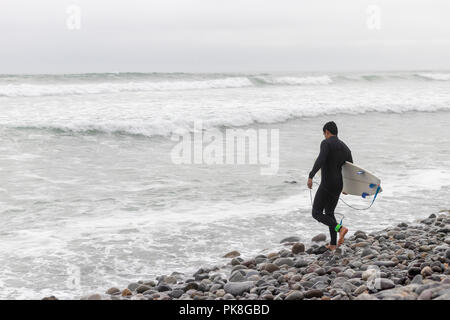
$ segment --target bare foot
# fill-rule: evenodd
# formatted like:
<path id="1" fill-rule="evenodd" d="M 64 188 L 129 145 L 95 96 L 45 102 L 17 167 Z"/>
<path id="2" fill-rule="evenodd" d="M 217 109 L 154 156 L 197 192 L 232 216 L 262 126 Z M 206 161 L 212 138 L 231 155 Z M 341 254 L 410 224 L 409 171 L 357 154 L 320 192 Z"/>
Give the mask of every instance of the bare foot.
<path id="1" fill-rule="evenodd" d="M 348 228 L 347 228 L 343 226 L 342 226 L 339 231 L 339 236 L 338 245 L 342 245 L 344 242 L 344 238 L 348 231 Z"/>
<path id="2" fill-rule="evenodd" d="M 326 247 L 328 249 L 331 251 L 334 251 L 336 249 L 336 245 L 327 244 Z"/>

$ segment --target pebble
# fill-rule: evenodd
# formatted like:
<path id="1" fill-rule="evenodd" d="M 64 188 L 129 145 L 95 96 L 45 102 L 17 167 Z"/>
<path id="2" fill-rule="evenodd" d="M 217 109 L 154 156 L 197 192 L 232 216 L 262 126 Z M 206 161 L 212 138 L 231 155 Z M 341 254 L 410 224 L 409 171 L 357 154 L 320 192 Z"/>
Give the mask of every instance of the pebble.
<path id="1" fill-rule="evenodd" d="M 413 284 L 422 284 L 423 282 L 423 278 L 421 274 L 417 274 L 417 276 L 416 274 L 411 282 Z"/>
<path id="2" fill-rule="evenodd" d="M 300 238 L 296 236 L 290 236 L 292 237 L 288 237 L 281 240 L 280 243 L 287 243 L 296 242 L 300 241 Z"/>
<path id="3" fill-rule="evenodd" d="M 373 295 L 371 295 L 367 293 L 363 293 L 359 295 L 356 298 L 356 300 L 378 300 L 378 298 L 377 298 Z"/>
<path id="4" fill-rule="evenodd" d="M 215 294 L 216 294 L 217 297 L 223 297 L 226 293 L 224 289 L 221 289 L 217 290 Z"/>
<path id="5" fill-rule="evenodd" d="M 230 276 L 229 281 L 232 282 L 238 282 L 245 281 L 245 277 L 242 272 L 241 273 L 238 269 L 238 271 L 236 271 Z"/>
<path id="6" fill-rule="evenodd" d="M 142 299 L 161 300 L 175 299 L 192 300 L 296 300 L 307 299 L 320 300 L 407 300 L 411 299 L 432 300 L 450 299 L 450 242 L 447 226 L 450 222 L 450 210 L 437 218 L 426 218 L 426 223 L 418 224 L 401 223 L 396 226 L 367 234 L 360 230 L 347 237 L 344 245 L 334 252 L 329 251 L 321 242 L 326 241 L 326 233 L 316 235 L 307 249 L 297 236 L 284 238 L 280 243 L 293 246 L 243 259 L 240 252 L 235 250 L 227 253 L 222 257 L 232 259 L 225 265 L 199 268 L 191 277 L 177 272 L 167 276 L 158 276 L 156 280 L 132 282 L 122 291 L 114 287 L 107 290 L 105 295 L 94 294 L 82 299 L 127 299 L 138 300 Z"/>
<path id="7" fill-rule="evenodd" d="M 121 293 L 120 289 L 116 288 L 117 287 L 113 287 L 109 289 L 106 292 L 106 294 L 111 295 L 116 295 Z"/>
<path id="8" fill-rule="evenodd" d="M 302 300 L 304 298 L 304 294 L 300 291 L 298 290 L 294 290 L 286 296 L 285 300 Z"/>
<path id="9" fill-rule="evenodd" d="M 278 266 L 278 265 L 272 263 L 268 263 L 264 266 L 264 270 L 265 270 L 271 273 L 280 269 Z"/>
<path id="10" fill-rule="evenodd" d="M 425 266 L 421 271 L 421 275 L 424 277 L 428 277 L 432 275 L 433 271 L 429 266 Z"/>
<path id="11" fill-rule="evenodd" d="M 121 295 L 125 297 L 126 296 L 130 296 L 132 295 L 132 291 L 129 289 L 127 288 L 123 290 Z"/>
<path id="12" fill-rule="evenodd" d="M 293 245 L 291 250 L 294 255 L 305 252 L 305 245 L 302 243 L 298 243 L 298 242 Z"/>
<path id="13" fill-rule="evenodd" d="M 431 247 L 427 245 L 423 245 L 419 247 L 419 251 L 423 252 L 427 252 L 431 250 Z"/>
<path id="14" fill-rule="evenodd" d="M 396 263 L 392 261 L 377 261 L 373 262 L 374 265 L 379 266 L 393 267 L 398 263 Z"/>
<path id="15" fill-rule="evenodd" d="M 229 252 L 224 255 L 223 258 L 234 258 L 240 256 L 240 252 L 235 250 L 230 252 Z"/>
<path id="16" fill-rule="evenodd" d="M 366 285 L 362 285 L 360 286 L 354 290 L 353 294 L 357 296 L 366 291 L 367 290 L 367 286 Z"/>
<path id="17" fill-rule="evenodd" d="M 245 292 L 249 292 L 250 290 L 253 286 L 253 281 L 246 281 L 244 282 L 229 282 L 225 284 L 224 288 L 225 292 L 233 295 L 234 296 L 241 296 Z"/>
<path id="18" fill-rule="evenodd" d="M 136 288 L 136 292 L 138 293 L 142 293 L 146 291 L 151 289 L 151 287 L 144 285 L 140 285 L 140 286 Z"/>
<path id="19" fill-rule="evenodd" d="M 285 265 L 292 266 L 294 265 L 294 261 L 292 259 L 288 258 L 279 258 L 274 261 L 274 263 L 275 265 L 280 266 Z"/>
<path id="20" fill-rule="evenodd" d="M 327 234 L 321 233 L 315 236 L 310 240 L 313 242 L 319 242 L 326 241 L 326 235 Z"/>
<path id="21" fill-rule="evenodd" d="M 445 252 L 445 258 L 449 260 L 450 260 L 450 249 L 447 249 Z"/>
<path id="22" fill-rule="evenodd" d="M 186 292 L 193 289 L 196 290 L 198 289 L 199 285 L 195 282 L 190 282 L 186 284 L 183 288 L 184 291 Z"/>
<path id="23" fill-rule="evenodd" d="M 365 247 L 361 254 L 362 258 L 363 257 L 373 254 L 373 251 L 369 248 Z"/>
<path id="24" fill-rule="evenodd" d="M 135 291 L 140 285 L 139 283 L 130 283 L 127 288 L 131 291 Z"/>
<path id="25" fill-rule="evenodd" d="M 156 288 L 158 292 L 160 292 L 171 291 L 172 289 L 169 285 L 163 284 L 160 285 L 156 287 L 158 288 Z"/>
<path id="26" fill-rule="evenodd" d="M 394 288 L 395 286 L 394 282 L 392 280 L 383 278 L 378 278 L 376 282 L 377 288 L 381 289 L 379 290 L 384 290 Z"/>
<path id="27" fill-rule="evenodd" d="M 296 268 L 300 268 L 308 266 L 308 262 L 305 260 L 300 260 L 296 261 L 294 265 Z"/>
<path id="28" fill-rule="evenodd" d="M 184 290 L 180 289 L 176 289 L 172 291 L 168 294 L 168 295 L 173 298 L 177 298 L 181 297 L 184 293 Z"/>
<path id="29" fill-rule="evenodd" d="M 322 290 L 316 289 L 311 289 L 313 290 L 309 290 L 304 294 L 304 298 L 305 297 L 309 299 L 310 298 L 315 298 L 313 297 L 319 298 L 323 296 L 323 294 Z"/>

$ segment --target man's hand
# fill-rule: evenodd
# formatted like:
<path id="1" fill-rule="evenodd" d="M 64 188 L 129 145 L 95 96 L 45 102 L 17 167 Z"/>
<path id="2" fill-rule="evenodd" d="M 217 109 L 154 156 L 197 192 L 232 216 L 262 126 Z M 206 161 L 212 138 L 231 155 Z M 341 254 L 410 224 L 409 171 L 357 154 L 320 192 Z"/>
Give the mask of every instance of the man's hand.
<path id="1" fill-rule="evenodd" d="M 313 182 L 311 178 L 308 178 L 307 185 L 309 189 L 312 189 Z"/>

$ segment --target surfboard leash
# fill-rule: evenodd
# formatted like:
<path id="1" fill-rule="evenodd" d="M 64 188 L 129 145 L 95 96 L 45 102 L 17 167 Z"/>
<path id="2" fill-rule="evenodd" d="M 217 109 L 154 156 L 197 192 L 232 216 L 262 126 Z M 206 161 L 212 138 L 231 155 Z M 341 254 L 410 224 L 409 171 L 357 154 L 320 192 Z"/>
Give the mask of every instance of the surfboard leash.
<path id="1" fill-rule="evenodd" d="M 363 210 L 367 210 L 371 208 L 374 203 L 381 188 L 382 187 L 378 186 L 371 203 L 368 207 L 362 208 L 357 208 L 351 205 L 346 202 L 339 196 L 339 200 L 349 207 L 355 210 L 359 210 L 359 211 Z M 312 193 L 312 189 L 308 189 L 310 190 L 310 195 L 311 207 L 313 206 Z M 320 184 L 314 181 L 313 182 L 314 184 L 318 185 Z M 325 187 L 324 190 L 331 194 Z M 342 222 L 343 218 L 342 218 L 341 222 Z M 344 216 L 343 214 L 340 215 Z M 337 214 L 336 212 L 335 214 Z M 341 224 L 343 223 L 339 223 Z"/>

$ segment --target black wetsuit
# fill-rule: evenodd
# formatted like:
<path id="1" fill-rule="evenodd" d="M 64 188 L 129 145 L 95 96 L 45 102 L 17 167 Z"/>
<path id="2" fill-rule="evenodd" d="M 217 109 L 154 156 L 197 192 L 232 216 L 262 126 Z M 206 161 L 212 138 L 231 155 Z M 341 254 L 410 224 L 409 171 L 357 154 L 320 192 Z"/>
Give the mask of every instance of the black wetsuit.
<path id="1" fill-rule="evenodd" d="M 313 217 L 320 222 L 328 226 L 330 231 L 331 245 L 336 245 L 337 232 L 335 230 L 338 224 L 334 215 L 334 210 L 336 206 L 343 187 L 342 174 L 341 170 L 345 161 L 353 162 L 350 149 L 336 136 L 332 136 L 322 141 L 320 147 L 320 153 L 314 164 L 313 168 L 309 174 L 311 180 L 320 168 L 321 170 L 321 182 L 314 199 L 312 213 Z M 325 214 L 322 213 L 325 209 Z"/>

